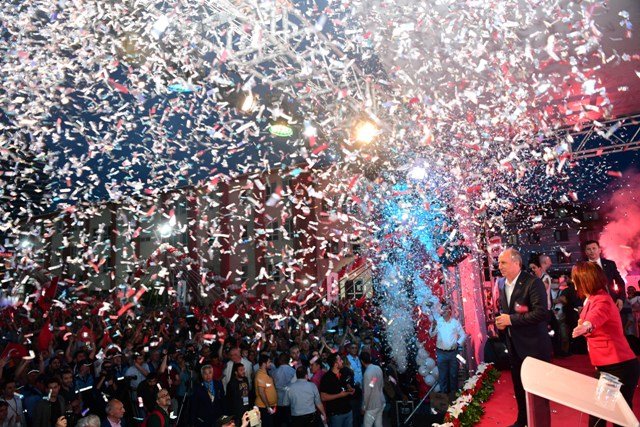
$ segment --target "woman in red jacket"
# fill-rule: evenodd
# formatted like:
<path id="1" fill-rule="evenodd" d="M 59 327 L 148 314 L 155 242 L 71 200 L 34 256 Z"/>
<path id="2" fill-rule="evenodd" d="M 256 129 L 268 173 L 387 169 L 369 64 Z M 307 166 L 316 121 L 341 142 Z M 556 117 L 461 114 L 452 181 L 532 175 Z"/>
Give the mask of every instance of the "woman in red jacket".
<path id="1" fill-rule="evenodd" d="M 615 303 L 607 291 L 607 279 L 602 269 L 596 263 L 588 262 L 579 262 L 572 268 L 572 277 L 578 296 L 586 298 L 577 326 L 573 331 L 573 337 L 585 335 L 591 362 L 596 368 L 598 378 L 600 372 L 606 372 L 618 377 L 623 384 L 620 391 L 631 408 L 633 396 L 640 374 L 640 366 L 636 356 L 631 349 L 623 332 L 619 311 Z M 589 425 L 595 425 L 598 419 L 590 416 Z"/>

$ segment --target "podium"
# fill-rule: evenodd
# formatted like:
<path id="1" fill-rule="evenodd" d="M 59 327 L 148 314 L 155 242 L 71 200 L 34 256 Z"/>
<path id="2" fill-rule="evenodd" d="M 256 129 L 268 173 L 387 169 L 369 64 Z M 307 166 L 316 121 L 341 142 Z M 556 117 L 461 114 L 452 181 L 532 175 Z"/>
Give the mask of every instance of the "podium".
<path id="1" fill-rule="evenodd" d="M 522 362 L 521 377 L 526 394 L 528 423 L 528 427 L 540 427 L 542 423 L 536 420 L 534 408 L 534 396 L 538 396 L 572 408 L 584 413 L 627 427 L 640 427 L 640 423 L 620 393 L 618 396 L 612 409 L 608 409 L 597 404 L 596 397 L 597 379 L 534 358 L 528 357 Z"/>

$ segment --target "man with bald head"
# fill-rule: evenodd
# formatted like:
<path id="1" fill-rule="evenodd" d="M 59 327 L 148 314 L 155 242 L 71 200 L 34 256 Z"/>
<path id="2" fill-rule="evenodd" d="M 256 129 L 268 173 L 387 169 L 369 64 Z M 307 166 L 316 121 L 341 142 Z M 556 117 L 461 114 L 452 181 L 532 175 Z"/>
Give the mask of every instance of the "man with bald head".
<path id="1" fill-rule="evenodd" d="M 545 287 L 540 279 L 522 270 L 522 258 L 519 252 L 512 248 L 508 248 L 501 253 L 498 259 L 499 263 L 499 269 L 503 277 L 498 281 L 500 314 L 496 318 L 496 325 L 498 329 L 506 334 L 506 340 L 511 366 L 511 370 L 518 410 L 517 419 L 512 427 L 524 427 L 527 423 L 526 402 L 525 393 L 520 376 L 522 363 L 525 358 L 529 356 L 546 361 L 551 359 L 551 342 L 548 332 L 548 323 L 550 319 L 550 312 L 547 306 L 547 299 Z M 534 406 L 536 413 L 537 426 L 550 426 L 549 402 L 545 399 L 536 398 Z"/>

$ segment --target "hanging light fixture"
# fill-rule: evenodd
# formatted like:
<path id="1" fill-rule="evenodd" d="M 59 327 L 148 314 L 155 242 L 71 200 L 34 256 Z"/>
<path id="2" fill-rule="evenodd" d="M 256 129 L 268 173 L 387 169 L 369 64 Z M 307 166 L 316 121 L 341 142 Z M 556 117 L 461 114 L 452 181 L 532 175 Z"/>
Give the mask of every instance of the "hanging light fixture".
<path id="1" fill-rule="evenodd" d="M 258 97 L 254 95 L 251 91 L 247 91 L 242 93 L 239 100 L 238 109 L 244 113 L 250 113 L 255 110 L 258 106 L 259 102 Z"/>
<path id="2" fill-rule="evenodd" d="M 353 128 L 353 139 L 358 142 L 368 144 L 372 142 L 378 136 L 380 132 L 380 128 L 376 123 L 369 119 L 363 119 L 356 122 Z"/>
<path id="3" fill-rule="evenodd" d="M 293 134 L 293 129 L 286 120 L 282 119 L 279 119 L 272 123 L 267 127 L 269 131 L 272 135 L 283 138 L 291 137 Z"/>

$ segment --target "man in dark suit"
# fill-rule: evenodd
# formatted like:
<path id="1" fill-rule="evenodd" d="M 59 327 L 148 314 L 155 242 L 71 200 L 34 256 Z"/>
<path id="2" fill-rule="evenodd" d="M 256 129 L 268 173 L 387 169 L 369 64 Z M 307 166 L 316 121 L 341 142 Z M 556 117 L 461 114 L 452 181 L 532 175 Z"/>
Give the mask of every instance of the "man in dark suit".
<path id="1" fill-rule="evenodd" d="M 225 415 L 225 398 L 223 386 L 220 380 L 213 380 L 213 367 L 210 365 L 203 365 L 200 370 L 203 382 L 195 386 L 191 404 L 191 412 L 190 416 L 192 424 L 197 427 L 201 427 L 214 425 L 220 416 Z"/>
<path id="2" fill-rule="evenodd" d="M 550 316 L 550 312 L 547 307 L 547 297 L 545 287 L 541 280 L 522 270 L 522 258 L 518 251 L 512 248 L 508 248 L 499 255 L 499 269 L 503 277 L 498 283 L 499 291 L 499 306 L 501 314 L 496 317 L 496 325 L 498 329 L 506 334 L 506 340 L 511 366 L 511 370 L 518 410 L 517 420 L 511 427 L 524 427 L 527 423 L 526 400 L 521 378 L 521 367 L 525 358 L 529 356 L 546 361 L 551 359 L 551 342 L 548 332 L 548 324 Z M 545 399 L 536 398 L 535 406 L 537 425 L 543 426 L 550 426 L 549 402 Z"/>
<path id="3" fill-rule="evenodd" d="M 598 241 L 592 240 L 588 240 L 583 243 L 583 251 L 588 261 L 598 264 L 604 271 L 608 281 L 608 291 L 616 303 L 618 310 L 621 310 L 625 299 L 625 287 L 626 285 L 618 270 L 615 262 L 601 257 L 601 248 Z"/>
<path id="4" fill-rule="evenodd" d="M 127 425 L 126 420 L 123 418 L 125 413 L 125 409 L 123 404 L 120 400 L 116 399 L 111 399 L 107 404 L 105 409 L 106 417 L 101 420 L 101 427 L 110 427 L 114 425 L 118 425 L 122 427 L 126 427 Z"/>

